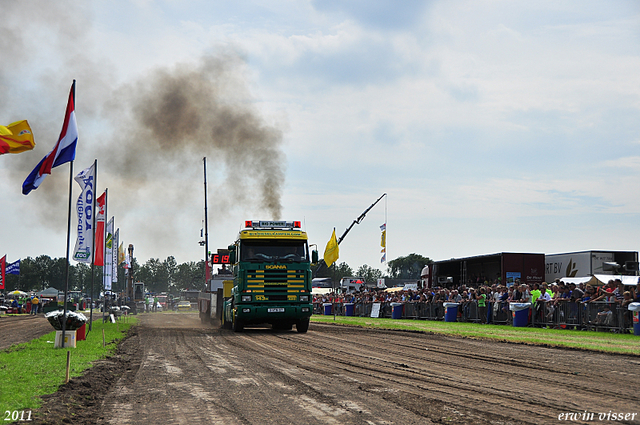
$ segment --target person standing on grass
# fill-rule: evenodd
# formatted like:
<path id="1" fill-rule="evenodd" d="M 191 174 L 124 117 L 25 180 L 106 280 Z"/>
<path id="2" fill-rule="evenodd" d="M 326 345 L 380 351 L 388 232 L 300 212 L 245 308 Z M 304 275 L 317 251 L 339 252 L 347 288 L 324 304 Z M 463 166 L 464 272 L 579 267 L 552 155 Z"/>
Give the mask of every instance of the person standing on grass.
<path id="1" fill-rule="evenodd" d="M 31 312 L 33 315 L 37 315 L 38 310 L 39 306 L 39 300 L 36 295 L 34 297 L 31 302 Z"/>
<path id="2" fill-rule="evenodd" d="M 480 323 L 485 324 L 487 319 L 487 310 L 486 299 L 485 288 L 481 287 L 478 292 L 476 296 L 478 310 L 479 320 L 480 318 Z"/>

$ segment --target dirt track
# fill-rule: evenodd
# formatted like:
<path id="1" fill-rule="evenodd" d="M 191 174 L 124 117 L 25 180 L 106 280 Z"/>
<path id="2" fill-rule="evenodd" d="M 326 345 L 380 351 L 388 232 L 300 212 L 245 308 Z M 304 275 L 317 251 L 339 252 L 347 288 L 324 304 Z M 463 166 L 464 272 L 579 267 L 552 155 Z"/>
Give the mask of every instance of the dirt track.
<path id="1" fill-rule="evenodd" d="M 139 316 L 142 322 L 123 344 L 118 357 L 93 369 L 97 377 L 117 376 L 108 390 L 93 378 L 82 378 L 75 383 L 92 402 L 72 423 L 127 424 L 169 423 L 260 424 L 418 424 L 440 423 L 493 424 L 524 423 L 537 424 L 558 423 L 560 413 L 595 413 L 594 420 L 585 423 L 613 423 L 598 420 L 598 413 L 640 413 L 637 391 L 640 380 L 640 357 L 609 355 L 412 333 L 369 330 L 313 324 L 307 334 L 273 331 L 269 329 L 249 329 L 242 335 L 200 324 L 196 314 L 152 314 Z M 47 422 L 58 421 L 61 410 L 49 410 Z M 103 387 L 105 398 L 90 396 Z M 76 394 L 67 407 L 81 399 Z M 61 399 L 52 398 L 48 404 L 59 403 Z M 74 395 L 73 385 L 64 389 Z M 101 366 L 111 372 L 99 374 Z M 640 423 L 636 414 L 635 421 L 621 423 Z"/>
<path id="2" fill-rule="evenodd" d="M 0 350 L 6 349 L 12 345 L 27 342 L 31 340 L 53 331 L 54 329 L 47 319 L 45 319 L 43 314 L 37 314 L 39 315 L 0 316 Z"/>

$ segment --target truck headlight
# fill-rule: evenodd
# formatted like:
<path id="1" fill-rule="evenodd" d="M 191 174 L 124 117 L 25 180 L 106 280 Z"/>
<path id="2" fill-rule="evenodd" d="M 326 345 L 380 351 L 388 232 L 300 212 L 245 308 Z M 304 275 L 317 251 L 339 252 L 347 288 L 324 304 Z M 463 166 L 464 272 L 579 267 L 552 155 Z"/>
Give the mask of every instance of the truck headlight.
<path id="1" fill-rule="evenodd" d="M 309 296 L 307 295 L 301 295 L 299 298 L 300 301 L 303 302 L 308 302 L 309 300 Z"/>
<path id="2" fill-rule="evenodd" d="M 302 307 L 301 310 L 303 313 L 309 312 L 309 308 L 307 307 Z"/>
<path id="3" fill-rule="evenodd" d="M 251 295 L 242 295 L 241 297 L 241 301 L 244 302 L 250 302 L 251 300 Z"/>
<path id="4" fill-rule="evenodd" d="M 249 308 L 243 308 L 242 311 L 244 313 L 250 313 L 251 309 Z"/>

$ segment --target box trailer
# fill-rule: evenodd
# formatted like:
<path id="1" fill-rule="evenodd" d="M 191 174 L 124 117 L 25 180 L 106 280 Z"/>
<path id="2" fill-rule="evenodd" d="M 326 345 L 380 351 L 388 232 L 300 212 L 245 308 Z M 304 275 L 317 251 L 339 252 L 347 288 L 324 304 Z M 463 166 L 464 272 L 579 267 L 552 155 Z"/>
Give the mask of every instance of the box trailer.
<path id="1" fill-rule="evenodd" d="M 581 251 L 577 252 L 563 253 L 545 255 L 545 281 L 552 282 L 556 279 L 591 276 L 595 274 L 607 274 L 611 275 L 615 274 L 636 275 L 638 268 L 638 251 Z"/>

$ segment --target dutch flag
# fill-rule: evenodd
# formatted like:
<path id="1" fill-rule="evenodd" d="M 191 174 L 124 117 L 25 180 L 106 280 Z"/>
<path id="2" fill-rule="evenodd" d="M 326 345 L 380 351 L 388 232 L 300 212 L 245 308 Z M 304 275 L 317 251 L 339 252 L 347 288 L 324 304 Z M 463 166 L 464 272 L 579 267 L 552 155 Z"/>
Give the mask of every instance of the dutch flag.
<path id="1" fill-rule="evenodd" d="M 25 195 L 29 194 L 32 190 L 37 189 L 40 184 L 45 178 L 47 174 L 51 174 L 52 168 L 74 160 L 78 135 L 74 106 L 75 98 L 75 79 L 71 87 L 64 122 L 58 141 L 52 151 L 44 157 L 29 175 L 24 182 L 22 186 L 22 193 Z"/>

